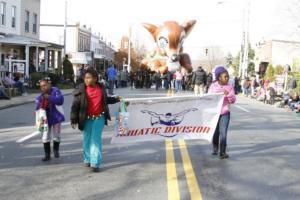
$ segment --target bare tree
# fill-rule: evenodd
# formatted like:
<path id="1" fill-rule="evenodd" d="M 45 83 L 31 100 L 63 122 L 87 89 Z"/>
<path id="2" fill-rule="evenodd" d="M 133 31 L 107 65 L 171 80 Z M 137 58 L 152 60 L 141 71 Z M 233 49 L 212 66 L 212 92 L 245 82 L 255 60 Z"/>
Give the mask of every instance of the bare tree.
<path id="1" fill-rule="evenodd" d="M 208 71 L 212 71 L 213 68 L 218 65 L 225 65 L 226 63 L 226 59 L 223 51 L 221 47 L 217 46 L 210 46 L 212 47 L 207 47 L 206 52 L 206 57 L 207 57 L 206 61 L 208 65 Z"/>
<path id="2" fill-rule="evenodd" d="M 287 34 L 286 30 L 287 31 L 288 31 L 289 38 L 293 38 L 293 40 L 300 40 L 300 1 L 298 0 L 285 0 L 284 3 L 284 7 L 282 11 L 283 14 L 285 19 L 281 27 L 281 30 L 284 31 L 285 34 Z M 288 25 L 288 27 L 284 26 L 287 25 Z"/>

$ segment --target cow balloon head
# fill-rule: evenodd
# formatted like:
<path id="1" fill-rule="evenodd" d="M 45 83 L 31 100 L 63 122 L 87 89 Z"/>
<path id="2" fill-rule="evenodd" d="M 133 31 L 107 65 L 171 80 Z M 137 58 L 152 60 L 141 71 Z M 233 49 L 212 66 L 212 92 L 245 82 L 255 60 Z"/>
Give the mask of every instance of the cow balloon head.
<path id="1" fill-rule="evenodd" d="M 185 40 L 189 34 L 192 30 L 196 22 L 195 20 L 191 20 L 186 22 L 181 25 L 174 21 L 168 21 L 164 23 L 164 24 L 160 26 L 156 26 L 148 23 L 144 23 L 143 26 L 147 29 L 154 39 L 156 45 L 156 49 L 152 53 L 149 60 L 149 56 L 146 60 L 143 60 L 142 65 L 146 66 L 152 70 L 158 70 L 162 73 L 165 73 L 167 71 L 175 71 L 181 66 L 188 71 L 192 70 L 190 65 L 191 65 L 189 57 L 187 54 L 183 54 L 183 44 Z"/>

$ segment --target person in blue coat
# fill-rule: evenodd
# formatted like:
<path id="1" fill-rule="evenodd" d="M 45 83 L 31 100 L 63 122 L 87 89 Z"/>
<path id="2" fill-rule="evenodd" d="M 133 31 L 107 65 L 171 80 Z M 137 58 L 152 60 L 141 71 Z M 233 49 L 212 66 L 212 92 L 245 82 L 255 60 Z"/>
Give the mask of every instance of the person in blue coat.
<path id="1" fill-rule="evenodd" d="M 106 74 L 107 72 L 107 75 L 109 83 L 109 95 L 114 95 L 114 91 L 113 93 L 114 88 L 114 84 L 117 79 L 117 71 L 113 65 L 108 68 Z"/>

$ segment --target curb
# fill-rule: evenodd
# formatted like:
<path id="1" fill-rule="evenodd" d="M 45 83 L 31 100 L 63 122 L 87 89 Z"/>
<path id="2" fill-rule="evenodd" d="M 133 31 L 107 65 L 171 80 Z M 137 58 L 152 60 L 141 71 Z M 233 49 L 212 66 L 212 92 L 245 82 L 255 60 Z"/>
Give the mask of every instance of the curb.
<path id="1" fill-rule="evenodd" d="M 22 105 L 25 105 L 31 103 L 35 101 L 35 97 L 34 99 L 30 99 L 28 100 L 22 101 L 7 105 L 1 106 L 0 105 L 0 110 L 4 110 L 5 109 L 14 107 Z M 68 93 L 63 94 L 63 96 L 67 96 L 72 94 L 72 92 L 68 92 Z"/>

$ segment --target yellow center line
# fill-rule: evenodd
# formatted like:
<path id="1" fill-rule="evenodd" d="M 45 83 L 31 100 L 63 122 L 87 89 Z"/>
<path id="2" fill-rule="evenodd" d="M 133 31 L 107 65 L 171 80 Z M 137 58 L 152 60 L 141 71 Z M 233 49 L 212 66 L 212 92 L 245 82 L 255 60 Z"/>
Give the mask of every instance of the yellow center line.
<path id="1" fill-rule="evenodd" d="M 176 169 L 174 155 L 173 146 L 173 142 L 170 140 L 166 140 L 165 144 L 166 148 L 166 164 L 167 176 L 168 194 L 168 200 L 180 200 L 180 194 L 178 182 Z"/>
<path id="2" fill-rule="evenodd" d="M 200 188 L 197 181 L 193 168 L 186 145 L 184 140 L 180 140 L 178 141 L 180 148 L 181 155 L 182 157 L 183 165 L 187 181 L 187 183 L 189 191 L 191 198 L 191 200 L 202 200 L 202 196 L 201 193 Z"/>

